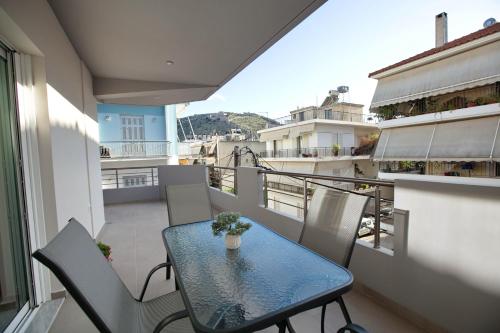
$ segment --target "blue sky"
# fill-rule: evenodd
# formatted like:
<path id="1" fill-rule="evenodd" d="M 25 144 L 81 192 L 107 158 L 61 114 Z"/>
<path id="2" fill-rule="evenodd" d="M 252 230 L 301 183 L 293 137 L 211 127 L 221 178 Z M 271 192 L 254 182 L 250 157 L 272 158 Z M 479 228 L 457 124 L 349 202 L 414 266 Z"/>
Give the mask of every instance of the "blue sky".
<path id="1" fill-rule="evenodd" d="M 341 85 L 349 85 L 350 91 L 345 97 L 345 101 L 364 104 L 366 113 L 376 86 L 376 80 L 368 79 L 368 73 L 434 47 L 434 15 L 444 11 L 448 12 L 448 41 L 452 40 L 480 29 L 487 18 L 494 17 L 500 22 L 500 0 L 455 1 L 449 0 L 430 0 L 412 1 L 382 0 L 340 1 L 330 0 L 269 49 L 218 91 L 208 101 L 193 102 L 182 116 L 203 113 L 223 111 L 234 112 L 253 112 L 274 118 L 286 115 L 295 108 L 321 103 L 329 90 Z"/>

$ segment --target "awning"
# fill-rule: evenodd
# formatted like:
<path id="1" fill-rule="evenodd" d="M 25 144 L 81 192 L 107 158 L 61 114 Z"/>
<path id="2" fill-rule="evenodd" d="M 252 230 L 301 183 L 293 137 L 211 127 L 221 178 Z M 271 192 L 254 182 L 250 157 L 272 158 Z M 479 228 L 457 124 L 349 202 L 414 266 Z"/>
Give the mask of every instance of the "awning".
<path id="1" fill-rule="evenodd" d="M 306 124 L 298 126 L 291 127 L 290 130 L 289 137 L 292 138 L 298 137 L 306 133 L 309 133 L 313 131 L 314 129 L 314 123 L 309 123 L 311 124 Z"/>
<path id="2" fill-rule="evenodd" d="M 500 43 L 492 43 L 441 60 L 392 75 L 378 79 L 378 84 L 370 108 L 414 100 L 430 96 L 434 96 L 484 85 L 500 81 Z"/>
<path id="3" fill-rule="evenodd" d="M 266 132 L 260 133 L 260 136 L 259 141 L 263 142 L 273 140 L 280 140 L 284 137 L 289 135 L 290 130 L 287 126 L 287 128 L 278 129 Z"/>
<path id="4" fill-rule="evenodd" d="M 374 156 L 374 161 L 482 161 L 495 160 L 500 161 L 500 116 L 494 116 L 467 120 L 439 123 L 427 125 L 383 129 L 376 148 Z"/>

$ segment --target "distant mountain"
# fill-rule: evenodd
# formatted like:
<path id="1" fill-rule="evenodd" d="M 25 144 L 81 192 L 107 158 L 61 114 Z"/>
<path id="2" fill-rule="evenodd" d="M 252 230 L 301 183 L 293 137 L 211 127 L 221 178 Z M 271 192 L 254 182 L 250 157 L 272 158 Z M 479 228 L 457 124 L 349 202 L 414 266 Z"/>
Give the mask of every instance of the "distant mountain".
<path id="1" fill-rule="evenodd" d="M 266 124 L 278 125 L 277 121 L 252 113 L 241 113 L 219 112 L 217 113 L 201 114 L 189 116 L 195 135 L 222 135 L 231 133 L 231 129 L 241 129 L 243 133 L 256 136 L 256 131 L 266 128 Z M 192 138 L 192 132 L 187 117 L 180 118 L 180 120 L 187 138 Z M 184 140 L 184 138 L 179 122 L 177 124 L 179 137 Z"/>

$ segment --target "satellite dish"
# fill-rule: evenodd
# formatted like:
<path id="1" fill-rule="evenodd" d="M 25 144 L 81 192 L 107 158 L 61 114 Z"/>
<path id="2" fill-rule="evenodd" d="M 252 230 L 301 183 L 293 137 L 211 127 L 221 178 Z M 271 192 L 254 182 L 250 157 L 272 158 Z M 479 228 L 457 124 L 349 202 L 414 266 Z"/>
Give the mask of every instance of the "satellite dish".
<path id="1" fill-rule="evenodd" d="M 337 91 L 340 93 L 345 93 L 349 92 L 349 87 L 347 86 L 339 86 L 338 88 L 337 86 Z"/>
<path id="2" fill-rule="evenodd" d="M 496 22 L 495 18 L 491 18 L 487 19 L 483 24 L 483 27 L 486 28 L 491 26 L 495 24 Z"/>

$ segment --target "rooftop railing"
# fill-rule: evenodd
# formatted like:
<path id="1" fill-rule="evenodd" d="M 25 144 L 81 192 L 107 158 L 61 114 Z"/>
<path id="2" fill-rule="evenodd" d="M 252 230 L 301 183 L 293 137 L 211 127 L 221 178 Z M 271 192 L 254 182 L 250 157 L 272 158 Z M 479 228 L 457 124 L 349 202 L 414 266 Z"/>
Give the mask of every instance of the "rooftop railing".
<path id="1" fill-rule="evenodd" d="M 100 143 L 100 158 L 143 158 L 164 157 L 169 156 L 170 150 L 170 142 L 163 140 L 150 141 L 142 140 L 137 141 L 104 141 Z"/>
<path id="2" fill-rule="evenodd" d="M 274 119 L 277 123 L 273 124 L 268 124 L 269 128 L 284 125 L 296 123 L 303 121 L 311 120 L 316 119 L 331 120 L 344 121 L 354 122 L 371 123 L 375 124 L 379 122 L 379 117 L 375 114 L 366 114 L 354 113 L 338 111 L 333 111 L 327 115 L 324 112 L 324 110 L 318 110 L 316 116 L 310 114 L 311 111 L 307 111 L 302 118 L 298 113 L 293 115 L 289 115 L 281 117 Z"/>

